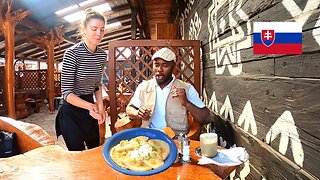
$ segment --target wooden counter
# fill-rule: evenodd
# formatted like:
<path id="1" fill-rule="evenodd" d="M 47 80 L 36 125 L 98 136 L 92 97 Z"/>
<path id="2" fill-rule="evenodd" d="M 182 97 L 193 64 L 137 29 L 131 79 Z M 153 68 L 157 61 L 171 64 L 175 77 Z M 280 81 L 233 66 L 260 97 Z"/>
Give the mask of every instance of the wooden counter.
<path id="1" fill-rule="evenodd" d="M 39 148 L 28 152 L 24 154 L 8 158 L 1 159 L 0 164 L 0 179 L 80 179 L 127 179 L 138 178 L 135 176 L 131 176 L 120 173 L 109 166 L 104 159 L 102 152 L 103 146 L 93 149 L 80 152 L 70 152 L 57 145 L 52 145 Z M 191 141 L 192 161 L 193 162 L 184 164 L 180 162 L 174 164 L 169 168 L 161 173 L 149 176 L 144 176 L 139 178 L 156 180 L 157 179 L 188 179 L 192 180 L 199 179 L 207 179 L 205 180 L 226 178 L 236 167 L 225 167 L 213 166 L 209 167 L 198 165 L 197 162 L 198 157 L 193 153 L 195 148 L 199 146 L 199 142 L 195 141 Z"/>

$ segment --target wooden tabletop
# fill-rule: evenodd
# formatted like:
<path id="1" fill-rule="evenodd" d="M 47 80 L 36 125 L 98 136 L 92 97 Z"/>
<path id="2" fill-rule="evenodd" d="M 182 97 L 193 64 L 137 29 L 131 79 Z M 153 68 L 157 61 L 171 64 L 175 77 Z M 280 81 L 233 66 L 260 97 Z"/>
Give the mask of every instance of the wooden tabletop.
<path id="1" fill-rule="evenodd" d="M 103 149 L 103 145 L 93 149 L 80 152 L 70 152 L 57 145 L 52 145 L 35 149 L 26 153 L 12 157 L 0 159 L 0 179 L 80 179 L 127 179 L 136 178 L 138 177 L 123 174 L 115 170 L 108 165 L 104 159 L 102 151 Z M 230 167 L 214 166 L 216 165 L 205 166 L 197 164 L 199 158 L 194 153 L 195 148 L 199 146 L 199 142 L 195 141 L 191 141 L 191 145 L 190 149 L 191 153 L 191 163 L 184 163 L 178 162 L 172 165 L 171 167 L 164 171 L 155 175 L 139 177 L 145 179 L 193 179 L 225 179 L 236 167 L 234 166 Z"/>

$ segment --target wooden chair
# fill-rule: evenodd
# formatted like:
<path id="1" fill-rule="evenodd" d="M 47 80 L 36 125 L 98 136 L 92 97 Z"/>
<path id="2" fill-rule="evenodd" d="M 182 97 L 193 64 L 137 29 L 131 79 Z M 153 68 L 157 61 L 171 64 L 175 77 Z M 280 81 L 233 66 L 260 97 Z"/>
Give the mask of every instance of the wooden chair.
<path id="1" fill-rule="evenodd" d="M 109 75 L 109 82 L 108 86 L 110 99 L 110 114 L 111 122 L 110 127 L 113 134 L 124 129 L 141 126 L 142 122 L 138 120 L 131 120 L 125 116 L 121 118 L 121 108 L 119 109 L 119 104 L 118 99 L 122 96 L 127 93 L 133 94 L 138 86 L 143 80 L 147 80 L 152 78 L 152 62 L 151 58 L 153 53 L 157 50 L 164 47 L 171 48 L 177 57 L 176 66 L 173 73 L 178 78 L 193 85 L 201 96 L 201 76 L 200 45 L 200 41 L 196 40 L 122 40 L 120 41 L 114 41 L 109 43 L 108 63 Z M 193 117 L 189 115 L 188 119 L 190 131 L 188 135 L 191 139 L 198 139 L 198 136 L 201 130 L 199 123 L 193 119 Z M 124 101 L 127 103 L 131 96 Z M 170 129 L 164 129 L 169 133 Z"/>

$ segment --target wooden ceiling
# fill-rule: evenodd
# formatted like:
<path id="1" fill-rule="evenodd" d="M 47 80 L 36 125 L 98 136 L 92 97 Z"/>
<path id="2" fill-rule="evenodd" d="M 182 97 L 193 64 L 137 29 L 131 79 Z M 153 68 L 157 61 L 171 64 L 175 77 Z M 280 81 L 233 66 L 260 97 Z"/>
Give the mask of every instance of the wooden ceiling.
<path id="1" fill-rule="evenodd" d="M 51 29 L 53 29 L 62 25 L 63 33 L 63 40 L 60 44 L 56 44 L 54 51 L 54 55 L 55 61 L 61 62 L 65 50 L 81 40 L 78 34 L 79 21 L 73 23 L 69 23 L 62 18 L 62 15 L 55 15 L 56 11 L 82 2 L 86 0 L 12 0 L 12 12 L 18 9 L 26 10 L 30 10 L 31 14 L 24 19 L 16 26 L 15 37 L 15 53 L 16 59 L 23 59 L 45 61 L 47 60 L 46 50 L 34 42 L 33 38 L 44 36 Z M 172 8 L 173 0 L 98 0 L 89 5 L 77 8 L 83 10 L 93 6 L 102 4 L 107 2 L 111 6 L 111 11 L 107 11 L 103 13 L 107 20 L 107 25 L 116 22 L 121 22 L 122 25 L 112 28 L 106 30 L 104 38 L 99 46 L 106 50 L 107 50 L 109 41 L 114 40 L 141 39 L 155 39 L 156 29 L 156 23 L 169 23 L 175 13 L 171 13 L 176 10 Z M 5 57 L 5 39 L 0 31 L 0 56 Z M 4 3 L 3 16 L 6 11 L 7 3 Z M 7 0 L 0 0 L 3 1 L 7 2 Z"/>

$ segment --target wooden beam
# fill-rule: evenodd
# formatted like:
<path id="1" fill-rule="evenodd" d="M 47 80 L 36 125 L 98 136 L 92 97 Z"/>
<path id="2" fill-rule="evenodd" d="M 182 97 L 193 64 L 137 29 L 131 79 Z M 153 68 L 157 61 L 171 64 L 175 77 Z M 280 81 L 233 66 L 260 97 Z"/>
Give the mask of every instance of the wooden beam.
<path id="1" fill-rule="evenodd" d="M 123 37 L 127 37 L 131 35 L 131 32 L 129 32 L 120 36 L 118 36 L 111 38 L 107 38 L 104 42 L 99 44 L 99 46 L 104 46 L 104 45 L 109 43 L 110 40 L 115 40 L 119 39 Z"/>
<path id="2" fill-rule="evenodd" d="M 126 28 L 128 29 L 121 29 L 123 30 L 113 32 L 105 36 L 105 38 L 100 42 L 103 43 L 106 41 L 111 39 L 111 38 L 123 35 L 126 35 L 127 33 L 131 33 L 131 28 Z"/>
<path id="3" fill-rule="evenodd" d="M 42 50 L 44 49 L 37 48 L 35 49 L 33 49 L 29 51 L 30 52 L 23 54 L 27 57 L 28 57 L 36 53 L 44 51 Z"/>
<path id="4" fill-rule="evenodd" d="M 131 39 L 136 39 L 137 25 L 137 17 L 136 19 L 137 15 L 137 7 L 135 6 L 133 6 L 131 10 L 132 10 L 131 19 Z"/>
<path id="5" fill-rule="evenodd" d="M 130 16 L 132 15 L 129 14 L 125 15 L 118 17 L 110 19 L 107 20 L 107 24 L 111 24 L 117 22 L 130 19 L 132 17 Z"/>
<path id="6" fill-rule="evenodd" d="M 63 36 L 64 40 L 65 41 L 71 44 L 75 44 L 79 42 L 80 41 L 74 38 L 70 37 L 69 37 L 65 35 Z"/>
<path id="7" fill-rule="evenodd" d="M 22 21 L 21 24 L 22 25 L 30 28 L 31 29 L 37 30 L 37 31 L 41 32 L 45 32 L 49 31 L 49 28 L 42 26 L 38 26 L 40 25 L 28 19 L 26 19 Z"/>
<path id="8" fill-rule="evenodd" d="M 126 37 L 122 37 L 113 39 L 114 40 L 130 40 L 131 38 L 131 36 L 124 36 Z M 101 46 L 100 46 L 103 50 L 107 50 L 109 46 L 109 43 L 106 44 Z"/>
<path id="9" fill-rule="evenodd" d="M 144 35 L 146 39 L 150 39 L 150 33 L 149 29 L 148 20 L 146 12 L 144 0 L 139 0 L 138 5 L 138 13 L 141 23 L 141 24 L 139 28 L 142 28 L 144 33 Z"/>
<path id="10" fill-rule="evenodd" d="M 33 61 L 37 61 L 38 63 L 38 61 L 43 62 L 47 62 L 47 59 L 41 59 L 29 57 L 21 56 L 16 56 L 17 59 L 21 58 L 19 59 L 21 59 Z"/>
<path id="11" fill-rule="evenodd" d="M 109 19 L 107 21 L 108 25 L 109 24 L 116 22 L 119 22 L 129 20 L 130 22 L 130 19 L 131 15 L 129 14 L 121 16 L 115 18 Z M 67 37 L 75 35 L 77 33 L 78 29 L 74 29 L 72 30 L 71 30 L 65 33 L 64 36 L 65 37 Z M 123 26 L 127 25 L 127 23 L 122 23 Z"/>
<path id="12" fill-rule="evenodd" d="M 178 6 L 179 8 L 178 3 L 179 3 L 178 1 L 180 0 L 171 0 L 171 5 L 169 19 L 169 23 L 175 23 L 177 18 L 178 10 Z"/>
<path id="13" fill-rule="evenodd" d="M 19 55 L 24 53 L 25 52 L 29 51 L 29 50 L 37 48 L 38 47 L 34 44 L 30 44 L 32 45 L 23 48 L 17 51 L 15 51 L 16 55 Z"/>
<path id="14" fill-rule="evenodd" d="M 65 53 L 64 52 L 65 50 L 70 47 L 74 45 L 67 42 L 66 42 L 64 43 L 62 45 L 61 44 L 59 48 L 59 46 L 55 46 L 54 51 L 55 55 L 61 52 Z M 32 57 L 37 58 L 47 58 L 45 57 L 44 56 L 44 55 L 40 53 L 35 53 L 37 54 L 32 55 Z"/>

